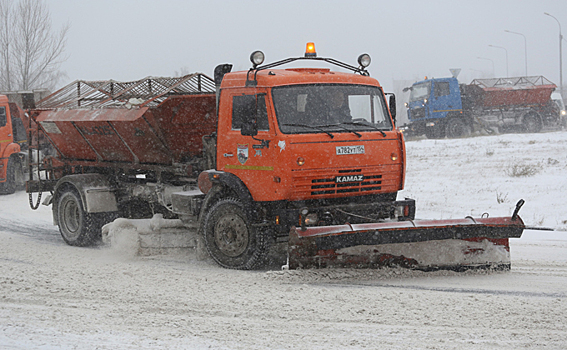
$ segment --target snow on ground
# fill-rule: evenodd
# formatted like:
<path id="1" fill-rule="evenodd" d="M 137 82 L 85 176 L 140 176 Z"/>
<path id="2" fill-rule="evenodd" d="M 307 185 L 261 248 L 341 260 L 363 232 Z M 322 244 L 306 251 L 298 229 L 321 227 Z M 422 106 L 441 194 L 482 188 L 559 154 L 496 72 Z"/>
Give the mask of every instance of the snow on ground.
<path id="1" fill-rule="evenodd" d="M 407 155 L 408 159 L 406 189 L 399 195 L 417 199 L 417 217 L 442 219 L 463 217 L 467 215 L 478 216 L 486 212 L 493 216 L 511 215 L 518 199 L 523 199 L 527 202 L 519 213 L 527 225 L 552 227 L 558 230 L 567 231 L 567 209 L 565 197 L 567 193 L 567 133 L 563 131 L 550 133 L 530 134 L 510 134 L 447 140 L 423 140 L 407 142 Z M 525 173 L 530 176 L 518 176 Z"/>
<path id="2" fill-rule="evenodd" d="M 50 208 L 42 207 L 34 213 L 29 209 L 27 194 L 21 193 L 0 197 L 0 306 L 0 349 L 352 349 L 567 349 L 567 225 L 567 131 L 537 134 L 514 134 L 476 137 L 454 140 L 419 140 L 407 142 L 408 160 L 406 188 L 399 196 L 417 199 L 417 217 L 443 219 L 488 213 L 492 216 L 511 215 L 518 198 L 527 202 L 519 213 L 528 226 L 552 227 L 557 231 L 526 230 L 522 238 L 511 240 L 512 270 L 507 272 L 482 271 L 459 273 L 443 271 L 423 272 L 398 269 L 364 270 L 337 269 L 282 271 L 276 266 L 264 271 L 235 271 L 222 269 L 209 260 L 198 260 L 196 254 L 177 256 L 132 257 L 104 247 L 78 248 L 67 246 L 51 222 Z"/>

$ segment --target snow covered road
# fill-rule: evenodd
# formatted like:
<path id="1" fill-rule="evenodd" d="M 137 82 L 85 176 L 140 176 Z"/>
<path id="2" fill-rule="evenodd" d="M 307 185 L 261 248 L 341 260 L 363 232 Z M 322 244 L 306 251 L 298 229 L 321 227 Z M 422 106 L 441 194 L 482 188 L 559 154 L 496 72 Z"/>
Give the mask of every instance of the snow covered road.
<path id="1" fill-rule="evenodd" d="M 197 259 L 195 255 L 177 256 L 132 257 L 108 248 L 74 248 L 66 245 L 51 222 L 50 209 L 45 207 L 34 213 L 27 206 L 27 195 L 21 192 L 0 198 L 0 313 L 0 349 L 387 349 L 567 349 L 567 254 L 567 132 L 529 135 L 504 135 L 453 140 L 424 140 L 408 142 L 408 171 L 405 190 L 400 195 L 417 199 L 417 215 L 422 218 L 457 218 L 489 212 L 491 216 L 510 215 L 518 198 L 527 201 L 520 214 L 528 225 L 554 227 L 556 232 L 526 230 L 522 238 L 511 240 L 512 270 L 507 272 L 482 271 L 459 273 L 445 271 L 423 272 L 400 269 L 358 270 L 345 269 L 281 271 L 276 268 L 264 271 L 233 271 L 220 268 L 211 261 Z M 510 176 L 514 164 L 525 164 L 537 168 L 537 173 L 527 177 Z"/>

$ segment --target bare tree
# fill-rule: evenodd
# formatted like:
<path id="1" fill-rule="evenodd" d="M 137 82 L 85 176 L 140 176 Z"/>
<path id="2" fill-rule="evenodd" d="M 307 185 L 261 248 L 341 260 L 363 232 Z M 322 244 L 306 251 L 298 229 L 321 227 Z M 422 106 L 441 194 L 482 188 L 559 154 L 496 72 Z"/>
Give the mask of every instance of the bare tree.
<path id="1" fill-rule="evenodd" d="M 65 74 L 59 68 L 66 58 L 64 52 L 69 25 L 65 25 L 59 32 L 53 34 L 50 15 L 46 4 L 41 0 L 20 0 L 15 4 L 10 0 L 0 0 L 0 58 L 2 66 L 0 74 L 0 89 L 7 90 L 28 90 L 40 88 L 52 89 Z"/>
<path id="2" fill-rule="evenodd" d="M 10 52 L 11 36 L 12 32 L 10 23 L 12 22 L 11 14 L 12 12 L 11 1 L 5 0 L 0 0 L 0 58 L 1 62 L 0 73 L 0 89 L 8 91 L 12 91 L 11 82 L 11 73 L 10 75 L 11 67 Z"/>
<path id="3" fill-rule="evenodd" d="M 174 71 L 174 76 L 177 77 L 181 77 L 189 74 L 192 72 L 190 72 L 188 67 L 184 66 L 185 67 L 181 67 L 179 71 L 177 70 Z"/>

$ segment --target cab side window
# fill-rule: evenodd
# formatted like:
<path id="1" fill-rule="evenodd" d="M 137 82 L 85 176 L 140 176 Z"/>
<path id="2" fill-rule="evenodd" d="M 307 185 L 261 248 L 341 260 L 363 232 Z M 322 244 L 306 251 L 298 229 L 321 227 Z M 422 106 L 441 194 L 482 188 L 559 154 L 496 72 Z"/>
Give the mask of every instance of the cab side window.
<path id="1" fill-rule="evenodd" d="M 268 119 L 266 103 L 265 98 L 266 94 L 259 94 L 261 95 L 257 95 L 257 122 L 258 130 L 265 130 L 265 131 L 269 130 L 269 126 Z"/>
<path id="2" fill-rule="evenodd" d="M 25 142 L 27 137 L 26 136 L 26 131 L 23 123 L 21 119 L 19 118 L 12 118 L 12 122 L 13 136 L 15 142 L 20 143 Z"/>
<path id="3" fill-rule="evenodd" d="M 6 110 L 5 107 L 0 107 L 0 127 L 6 126 L 7 122 Z"/>
<path id="4" fill-rule="evenodd" d="M 265 98 L 265 94 L 261 94 L 257 95 L 249 95 L 233 96 L 232 123 L 232 129 L 237 130 L 241 129 L 242 123 L 248 120 L 255 120 L 257 125 L 258 130 L 269 130 L 269 126 Z"/>
<path id="5" fill-rule="evenodd" d="M 434 91 L 435 97 L 445 96 L 450 95 L 450 91 L 449 82 L 436 82 L 434 87 Z"/>

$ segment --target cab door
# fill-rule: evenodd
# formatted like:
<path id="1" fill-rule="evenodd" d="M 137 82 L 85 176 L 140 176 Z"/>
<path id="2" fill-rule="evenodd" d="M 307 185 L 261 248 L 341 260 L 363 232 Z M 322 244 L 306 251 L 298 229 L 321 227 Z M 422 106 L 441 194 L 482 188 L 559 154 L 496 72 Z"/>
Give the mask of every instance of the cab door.
<path id="1" fill-rule="evenodd" d="M 238 91 L 225 91 L 228 103 L 221 107 L 224 118 L 219 117 L 219 132 L 217 146 L 217 165 L 219 170 L 232 173 L 242 180 L 251 193 L 253 198 L 258 201 L 267 200 L 273 200 L 274 186 L 274 170 L 277 156 L 273 142 L 275 138 L 274 126 L 268 114 L 268 97 L 266 93 L 257 90 L 252 94 L 250 90 Z M 243 136 L 243 129 L 252 126 L 257 130 L 257 134 L 253 136 Z"/>
<path id="2" fill-rule="evenodd" d="M 10 156 L 9 152 L 6 151 L 9 145 L 13 142 L 13 138 L 11 122 L 9 112 L 8 104 L 0 104 L 0 180 L 3 181 L 6 179 L 6 173 L 8 162 Z"/>
<path id="3" fill-rule="evenodd" d="M 5 105 L 0 105 L 0 157 L 4 157 L 9 156 L 4 154 L 6 149 L 9 144 L 13 142 L 13 137 L 11 121 L 9 115 L 9 110 L 7 104 Z"/>
<path id="4" fill-rule="evenodd" d="M 448 104 L 450 93 L 449 81 L 443 81 L 435 80 L 432 85 L 432 100 L 430 104 L 430 114 L 432 118 L 443 118 L 447 115 Z"/>
<path id="5" fill-rule="evenodd" d="M 442 79 L 433 81 L 432 90 L 431 117 L 434 118 L 445 118 L 449 112 L 460 112 L 462 109 L 459 86 L 457 79 Z"/>

